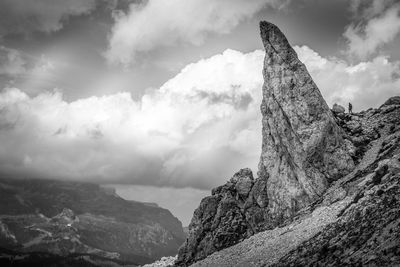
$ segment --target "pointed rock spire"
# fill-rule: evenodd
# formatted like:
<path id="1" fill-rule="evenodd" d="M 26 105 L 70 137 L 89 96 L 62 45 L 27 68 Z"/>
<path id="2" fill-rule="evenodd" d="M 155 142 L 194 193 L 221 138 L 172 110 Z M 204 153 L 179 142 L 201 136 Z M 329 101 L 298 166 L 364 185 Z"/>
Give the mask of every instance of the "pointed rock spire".
<path id="1" fill-rule="evenodd" d="M 267 22 L 260 22 L 261 35 L 266 51 L 263 74 L 264 78 L 263 99 L 261 107 L 263 128 L 262 133 L 263 138 L 258 177 L 254 179 L 250 169 L 242 169 L 225 184 L 212 190 L 212 195 L 203 199 L 195 212 L 189 227 L 188 237 L 179 251 L 175 266 L 187 266 L 219 250 L 233 245 L 258 232 L 276 227 L 286 218 L 290 218 L 300 209 L 308 205 L 322 194 L 330 182 L 350 172 L 355 166 L 348 152 L 342 131 L 336 124 L 333 116 L 317 87 L 285 37 L 275 25 Z"/>
<path id="2" fill-rule="evenodd" d="M 341 129 L 336 125 L 333 115 L 303 63 L 299 60 L 296 53 L 280 30 L 274 24 L 263 21 L 260 25 L 261 36 L 266 52 L 263 73 L 264 78 L 263 93 L 263 100 L 261 105 L 262 119 L 262 151 L 259 166 L 259 176 L 268 179 L 267 190 L 270 214 L 274 217 L 290 217 L 298 210 L 305 207 L 318 198 L 324 191 L 330 182 L 350 172 L 354 166 L 353 161 L 349 154 Z"/>

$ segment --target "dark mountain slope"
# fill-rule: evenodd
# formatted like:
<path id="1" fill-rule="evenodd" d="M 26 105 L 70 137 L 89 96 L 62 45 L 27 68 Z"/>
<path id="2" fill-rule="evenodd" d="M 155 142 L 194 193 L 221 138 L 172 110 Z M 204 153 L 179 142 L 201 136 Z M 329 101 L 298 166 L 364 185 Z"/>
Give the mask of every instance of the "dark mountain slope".
<path id="1" fill-rule="evenodd" d="M 72 253 L 96 255 L 102 257 L 136 263 L 146 263 L 167 255 L 175 255 L 178 247 L 183 243 L 184 235 L 181 223 L 168 210 L 138 202 L 126 201 L 109 191 L 94 184 L 85 183 L 42 180 L 26 180 L 0 179 L 0 247 L 21 252 L 46 252 L 66 256 Z"/>

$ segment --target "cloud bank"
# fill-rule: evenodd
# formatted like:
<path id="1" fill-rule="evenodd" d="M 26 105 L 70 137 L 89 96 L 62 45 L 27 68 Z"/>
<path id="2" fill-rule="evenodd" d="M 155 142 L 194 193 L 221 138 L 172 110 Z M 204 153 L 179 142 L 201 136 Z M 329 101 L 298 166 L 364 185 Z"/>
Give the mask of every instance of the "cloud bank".
<path id="1" fill-rule="evenodd" d="M 180 73 L 156 90 L 150 90 L 139 99 L 133 99 L 130 93 L 121 93 L 99 97 L 92 97 L 66 102 L 59 91 L 43 93 L 32 98 L 17 88 L 4 89 L 0 95 L 0 169 L 3 173 L 15 176 L 42 177 L 64 179 L 75 179 L 107 183 L 127 183 L 137 185 L 166 186 L 178 188 L 185 187 L 208 189 L 224 182 L 237 170 L 244 167 L 250 167 L 256 171 L 261 145 L 261 117 L 259 109 L 261 99 L 263 52 L 258 50 L 247 54 L 232 50 L 222 53 L 186 66 Z M 380 105 L 390 96 L 400 93 L 400 64 L 380 55 L 369 61 L 353 65 L 336 58 L 325 58 L 306 46 L 294 47 L 300 58 L 306 65 L 329 105 L 337 102 L 343 105 L 352 102 L 355 110 Z"/>
<path id="2" fill-rule="evenodd" d="M 267 0 L 254 0 L 250 1 L 242 0 L 221 0 L 217 1 L 211 0 L 150 0 L 140 4 L 131 4 L 128 13 L 119 12 L 114 15 L 115 22 L 109 42 L 109 49 L 106 54 L 107 59 L 113 63 L 120 63 L 126 65 L 132 64 L 136 53 L 150 51 L 159 47 L 172 45 L 178 43 L 187 43 L 197 45 L 202 44 L 208 34 L 213 33 L 223 34 L 228 33 L 242 21 L 253 16 L 257 12 L 267 5 L 272 6 L 276 8 L 284 6 L 288 1 Z"/>
<path id="3" fill-rule="evenodd" d="M 324 58 L 307 46 L 295 47 L 300 59 L 304 62 L 323 95 L 330 106 L 334 103 L 338 103 L 344 106 L 350 101 L 353 105 L 353 109 L 358 111 L 372 107 L 377 107 L 390 97 L 394 95 L 400 95 L 400 62 L 396 61 L 392 62 L 387 56 L 378 56 L 368 61 L 361 62 L 356 64 L 350 64 L 343 60 L 336 58 Z"/>
<path id="4" fill-rule="evenodd" d="M 33 1 L 17 0 L 2 0 L 0 3 L 0 36 L 8 34 L 28 34 L 34 32 L 43 32 L 48 33 L 60 30 L 63 26 L 63 22 L 71 16 L 75 16 L 89 13 L 96 7 L 96 0 L 37 0 Z"/>
<path id="5" fill-rule="evenodd" d="M 208 188 L 219 183 L 218 179 L 226 180 L 239 166 L 248 166 L 252 158 L 258 156 L 259 145 L 255 146 L 251 141 L 260 133 L 258 116 L 261 82 L 261 73 L 263 53 L 259 51 L 247 54 L 231 50 L 227 50 L 222 54 L 188 65 L 180 73 L 157 90 L 151 91 L 135 101 L 128 92 L 106 96 L 85 98 L 69 103 L 63 100 L 61 92 L 56 91 L 30 97 L 17 88 L 6 88 L 0 95 L 0 141 L 3 145 L 0 149 L 0 168 L 4 173 L 42 177 L 156 185 L 160 186 L 167 185 L 178 187 L 190 186 L 200 188 Z"/>

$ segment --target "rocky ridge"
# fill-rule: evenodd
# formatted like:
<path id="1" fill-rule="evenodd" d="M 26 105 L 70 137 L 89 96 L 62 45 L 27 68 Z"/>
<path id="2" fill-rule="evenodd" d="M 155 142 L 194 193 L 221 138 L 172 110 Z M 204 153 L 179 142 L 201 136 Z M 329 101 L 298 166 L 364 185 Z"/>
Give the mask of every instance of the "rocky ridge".
<path id="1" fill-rule="evenodd" d="M 259 177 L 267 180 L 268 210 L 275 225 L 279 224 L 284 218 L 289 218 L 300 209 L 304 208 L 321 196 L 331 182 L 349 173 L 355 166 L 350 156 L 348 147 L 343 137 L 344 133 L 335 122 L 333 115 L 303 63 L 298 59 L 297 55 L 281 31 L 273 24 L 266 22 L 260 22 L 261 37 L 266 51 L 263 71 L 264 83 L 262 91 L 264 96 L 261 105 L 262 119 L 262 149 L 259 167 Z"/>
<path id="2" fill-rule="evenodd" d="M 194 213 L 186 241 L 179 251 L 176 266 L 187 266 L 197 262 L 195 266 L 260 266 L 276 263 L 288 253 L 336 222 L 348 208 L 359 200 L 358 192 L 365 189 L 354 184 L 354 180 L 363 179 L 382 171 L 376 170 L 380 146 L 385 142 L 383 138 L 397 131 L 400 116 L 397 96 L 378 108 L 354 114 L 345 114 L 343 109 L 337 106 L 331 111 L 322 97 L 317 87 L 283 34 L 275 25 L 267 22 L 260 22 L 261 35 L 266 51 L 263 74 L 264 78 L 262 111 L 263 139 L 258 175 L 255 179 L 250 169 L 243 169 L 236 173 L 227 183 L 212 190 L 211 196 L 204 198 Z M 392 168 L 395 177 L 396 170 Z"/>
<path id="3" fill-rule="evenodd" d="M 396 266 L 400 264 L 400 137 L 400 104 L 392 104 L 392 99 L 377 109 L 371 109 L 357 113 L 351 114 L 340 113 L 335 115 L 335 119 L 345 132 L 345 136 L 355 144 L 355 149 L 358 153 L 354 160 L 358 163 L 352 172 L 334 182 L 319 200 L 308 207 L 298 212 L 292 221 L 273 229 L 259 233 L 233 246 L 214 253 L 203 260 L 197 262 L 192 266 Z"/>

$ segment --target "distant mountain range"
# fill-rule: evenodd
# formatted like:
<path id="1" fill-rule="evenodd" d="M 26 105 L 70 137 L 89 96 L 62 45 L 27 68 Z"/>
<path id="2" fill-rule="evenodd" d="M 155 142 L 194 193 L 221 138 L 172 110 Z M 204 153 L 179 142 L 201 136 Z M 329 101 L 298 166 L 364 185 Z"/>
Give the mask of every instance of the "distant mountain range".
<path id="1" fill-rule="evenodd" d="M 183 242 L 185 237 L 181 222 L 168 211 L 152 203 L 143 203 L 121 199 L 111 188 L 103 188 L 96 184 L 47 180 L 36 180 L 30 179 L 22 180 L 1 178 L 0 183 L 0 265 L 5 266 L 11 262 L 18 263 L 22 266 L 31 266 L 35 263 L 47 262 L 46 266 L 95 266 L 106 262 L 121 263 L 135 265 L 150 263 L 163 256 L 176 255 L 178 248 Z"/>

